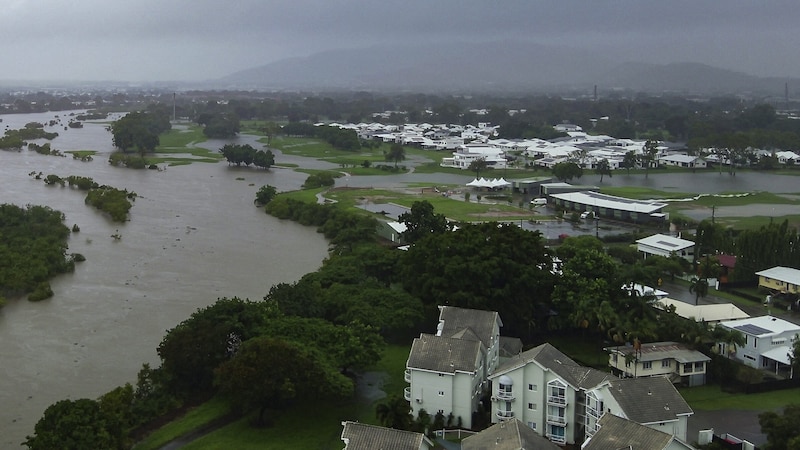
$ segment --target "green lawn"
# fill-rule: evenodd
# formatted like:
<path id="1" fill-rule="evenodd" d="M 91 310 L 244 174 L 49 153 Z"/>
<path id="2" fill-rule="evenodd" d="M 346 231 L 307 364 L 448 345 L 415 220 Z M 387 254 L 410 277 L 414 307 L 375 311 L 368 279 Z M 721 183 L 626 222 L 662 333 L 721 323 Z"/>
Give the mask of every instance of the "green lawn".
<path id="1" fill-rule="evenodd" d="M 723 392 L 717 384 L 685 388 L 679 388 L 680 392 L 689 405 L 695 410 L 724 410 L 728 409 L 745 410 L 768 410 L 778 408 L 794 403 L 800 404 L 800 388 L 767 392 L 758 394 L 734 394 Z"/>
<path id="2" fill-rule="evenodd" d="M 155 450 L 160 448 L 169 442 L 212 421 L 217 418 L 222 416 L 229 412 L 229 407 L 225 401 L 215 398 L 188 411 L 185 415 L 178 419 L 167 424 L 149 435 L 142 441 L 135 446 L 135 450 Z"/>
<path id="3" fill-rule="evenodd" d="M 217 430 L 182 448 L 193 450 L 230 449 L 277 449 L 298 448 L 309 449 L 328 448 L 337 449 L 343 446 L 341 439 L 341 422 L 347 420 L 376 424 L 375 409 L 377 402 L 371 403 L 354 400 L 335 402 L 310 402 L 298 405 L 290 410 L 271 413 L 272 426 L 260 428 L 252 426 L 254 415 L 247 416 Z M 159 448 L 171 440 L 226 414 L 229 410 L 223 401 L 215 399 L 194 409 L 182 417 L 162 427 L 136 446 L 134 450 L 146 450 Z M 384 384 L 384 392 L 401 395 L 405 386 L 403 376 L 410 347 L 391 345 L 384 349 L 382 360 L 367 370 L 385 372 L 389 375 Z"/>

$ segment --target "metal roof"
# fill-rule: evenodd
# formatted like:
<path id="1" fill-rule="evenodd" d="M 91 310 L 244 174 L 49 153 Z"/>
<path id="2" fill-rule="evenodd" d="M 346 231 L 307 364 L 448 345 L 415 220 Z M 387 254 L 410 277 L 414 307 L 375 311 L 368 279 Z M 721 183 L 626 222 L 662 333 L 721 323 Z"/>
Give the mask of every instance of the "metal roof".
<path id="1" fill-rule="evenodd" d="M 625 211 L 648 214 L 661 211 L 668 204 L 645 200 L 636 200 L 613 196 L 590 191 L 552 194 L 551 197 L 566 201 L 582 204 L 584 205 Z"/>

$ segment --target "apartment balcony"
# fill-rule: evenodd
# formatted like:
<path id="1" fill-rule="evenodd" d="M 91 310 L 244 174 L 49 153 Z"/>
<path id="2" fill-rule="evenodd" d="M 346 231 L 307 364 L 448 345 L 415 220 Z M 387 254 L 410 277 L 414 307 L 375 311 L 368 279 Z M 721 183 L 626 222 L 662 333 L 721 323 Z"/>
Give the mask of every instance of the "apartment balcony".
<path id="1" fill-rule="evenodd" d="M 507 391 L 498 391 L 495 396 L 497 400 L 508 401 L 513 401 L 515 398 L 513 392 Z"/>
<path id="2" fill-rule="evenodd" d="M 562 407 L 567 405 L 567 398 L 564 396 L 555 396 L 549 395 L 547 398 L 547 403 L 552 405 L 561 406 L 563 406 Z"/>
<path id="3" fill-rule="evenodd" d="M 547 437 L 551 442 L 562 445 L 566 444 L 566 439 L 564 435 L 559 435 L 549 434 L 548 432 Z"/>
<path id="4" fill-rule="evenodd" d="M 496 415 L 499 419 L 504 420 L 514 418 L 514 412 L 512 411 L 502 410 L 498 410 L 496 414 Z"/>
<path id="5" fill-rule="evenodd" d="M 561 426 L 566 426 L 567 422 L 566 417 L 562 416 L 554 415 L 547 415 L 547 423 L 550 424 Z"/>
<path id="6" fill-rule="evenodd" d="M 410 383 L 411 381 L 411 373 L 410 369 L 406 369 L 404 372 L 404 381 Z"/>
<path id="7" fill-rule="evenodd" d="M 404 398 L 405 400 L 410 402 L 412 398 L 411 395 L 411 387 L 406 387 L 404 390 Z"/>

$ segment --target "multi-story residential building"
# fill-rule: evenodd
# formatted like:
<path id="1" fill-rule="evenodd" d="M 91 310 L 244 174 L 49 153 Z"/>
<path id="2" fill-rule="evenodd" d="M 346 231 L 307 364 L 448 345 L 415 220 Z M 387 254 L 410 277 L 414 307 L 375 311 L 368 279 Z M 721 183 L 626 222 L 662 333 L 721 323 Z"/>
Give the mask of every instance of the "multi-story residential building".
<path id="1" fill-rule="evenodd" d="M 541 450 L 559 450 L 560 447 L 540 435 L 527 426 L 523 423 L 516 419 L 500 422 L 476 434 L 466 438 L 461 442 L 461 450 L 484 450 L 488 449 L 497 450 L 518 450 L 522 449 Z"/>
<path id="2" fill-rule="evenodd" d="M 600 419 L 606 415 L 615 415 L 678 438 L 682 441 L 686 440 L 688 417 L 694 413 L 672 383 L 665 377 L 648 377 L 644 378 L 625 378 L 621 379 L 611 378 L 597 385 L 586 393 L 585 437 L 589 438 L 596 433 L 600 425 Z"/>
<path id="3" fill-rule="evenodd" d="M 472 413 L 476 411 L 482 394 L 488 386 L 487 377 L 499 363 L 501 320 L 496 312 L 441 306 L 436 335 L 423 334 L 413 342 L 406 368 L 405 379 L 410 385 L 404 392 L 405 399 L 409 401 L 413 415 L 417 416 L 422 409 L 432 415 L 442 412 L 446 417 L 450 414 L 467 429 L 472 426 Z"/>
<path id="4" fill-rule="evenodd" d="M 665 450 L 695 450 L 693 447 L 674 436 L 639 424 L 611 414 L 605 414 L 598 423 L 598 429 L 594 435 L 583 443 L 580 450 L 609 450 L 632 449 Z"/>
<path id="5" fill-rule="evenodd" d="M 377 449 L 386 450 L 430 450 L 434 448 L 433 442 L 423 434 L 414 432 L 398 430 L 394 429 L 348 421 L 342 422 L 343 428 L 341 438 L 345 445 L 344 450 L 373 450 Z"/>
<path id="6" fill-rule="evenodd" d="M 432 415 L 441 412 L 445 417 L 452 413 L 456 421 L 469 429 L 472 423 L 472 413 L 477 409 L 483 389 L 486 362 L 480 341 L 451 338 L 427 334 L 423 334 L 418 338 L 414 339 L 406 367 L 405 380 L 411 385 L 405 389 L 404 396 L 410 403 L 412 415 L 416 417 L 422 409 Z"/>
<path id="7" fill-rule="evenodd" d="M 716 326 L 721 326 L 731 330 L 737 330 L 745 336 L 745 345 L 737 349 L 729 348 L 727 343 L 717 343 L 719 353 L 730 355 L 747 365 L 756 368 L 773 370 L 777 372 L 781 370 L 787 370 L 791 365 L 790 355 L 792 351 L 792 346 L 800 331 L 800 325 L 795 324 L 773 316 L 762 316 L 745 319 L 721 322 Z"/>
<path id="8" fill-rule="evenodd" d="M 543 344 L 509 359 L 499 366 L 488 378 L 492 383 L 491 397 L 492 403 L 492 422 L 498 422 L 513 419 L 518 419 L 553 442 L 561 445 L 580 443 L 584 438 L 585 391 L 594 387 L 611 378 L 610 374 L 581 366 L 549 344 Z"/>
<path id="9" fill-rule="evenodd" d="M 643 344 L 636 346 L 618 346 L 605 348 L 609 355 L 609 365 L 615 375 L 625 377 L 667 376 L 672 382 L 692 386 L 702 385 L 706 383 L 707 364 L 711 359 L 699 351 L 691 349 L 685 345 L 673 342 L 657 342 Z"/>

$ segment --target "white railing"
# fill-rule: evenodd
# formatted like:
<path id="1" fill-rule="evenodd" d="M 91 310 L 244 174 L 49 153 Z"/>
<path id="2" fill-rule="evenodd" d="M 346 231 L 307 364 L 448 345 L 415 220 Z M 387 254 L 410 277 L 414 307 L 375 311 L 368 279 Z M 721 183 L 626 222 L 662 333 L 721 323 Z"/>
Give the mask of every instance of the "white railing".
<path id="1" fill-rule="evenodd" d="M 406 387 L 404 390 L 404 399 L 407 401 L 411 401 L 411 389 L 410 387 Z"/>
<path id="2" fill-rule="evenodd" d="M 567 400 L 566 397 L 562 396 L 551 396 L 553 395 L 547 397 L 547 402 L 551 404 L 563 406 L 567 404 Z"/>
<path id="3" fill-rule="evenodd" d="M 513 418 L 514 416 L 514 411 L 498 410 L 496 414 L 498 418 L 503 419 Z"/>
<path id="4" fill-rule="evenodd" d="M 499 399 L 506 400 L 510 400 L 514 399 L 514 397 L 513 392 L 509 391 L 498 391 L 496 397 Z"/>
<path id="5" fill-rule="evenodd" d="M 404 378 L 405 382 L 411 382 L 411 373 L 410 369 L 406 369 L 404 373 Z"/>
<path id="6" fill-rule="evenodd" d="M 567 422 L 565 417 L 556 415 L 548 415 L 547 418 L 547 422 L 553 424 L 558 425 L 565 426 Z"/>

